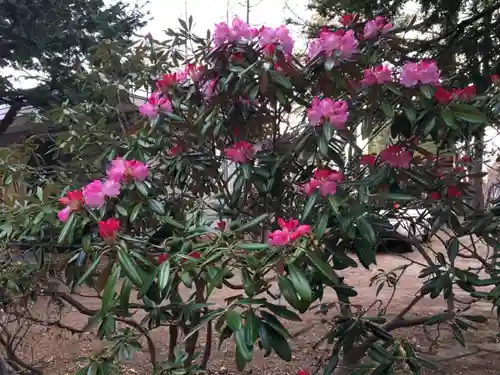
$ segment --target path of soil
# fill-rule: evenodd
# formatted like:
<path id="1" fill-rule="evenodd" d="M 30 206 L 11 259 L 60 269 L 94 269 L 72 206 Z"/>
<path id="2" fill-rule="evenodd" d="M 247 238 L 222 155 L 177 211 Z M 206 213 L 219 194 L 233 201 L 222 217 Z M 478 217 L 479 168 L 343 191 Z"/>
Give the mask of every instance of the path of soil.
<path id="1" fill-rule="evenodd" d="M 45 370 L 46 375 L 72 374 L 78 367 L 74 359 L 94 352 L 100 348 L 100 341 L 93 339 L 92 334 L 74 335 L 53 327 L 34 326 L 30 331 L 27 342 L 19 350 L 26 361 L 31 359 L 48 361 L 49 365 Z M 314 350 L 313 346 L 325 332 L 325 327 L 321 316 L 310 313 L 303 315 L 303 322 L 286 325 L 292 333 L 308 328 L 309 330 L 299 335 L 293 343 L 293 360 L 289 363 L 279 360 L 274 354 L 265 359 L 257 353 L 251 366 L 245 372 L 253 374 L 268 375 L 296 374 L 298 369 L 305 368 L 313 370 L 315 365 L 322 356 L 328 354 L 324 345 Z M 486 345 L 496 351 L 496 320 L 492 314 L 492 323 L 476 332 L 466 335 L 469 348 L 464 349 L 454 341 L 450 331 L 444 330 L 441 334 L 442 339 L 439 348 L 439 359 L 441 360 L 442 374 L 471 374 L 476 375 L 499 374 L 500 358 L 497 354 L 484 352 L 477 355 L 446 362 L 446 359 L 474 349 L 479 345 Z M 419 266 L 413 264 L 403 276 L 388 313 L 396 314 L 410 302 L 421 284 L 421 279 L 418 279 Z M 366 307 L 375 301 L 375 286 L 370 286 L 370 278 L 374 275 L 374 271 L 368 271 L 362 268 L 343 271 L 347 283 L 356 287 L 359 296 L 353 301 Z M 218 351 L 215 345 L 210 367 L 215 373 L 235 373 L 234 356 L 234 345 L 228 341 Z M 424 354 L 429 351 L 429 343 L 421 327 L 402 330 L 398 335 L 417 345 Z M 427 298 L 423 300 L 412 310 L 409 317 L 428 315 L 435 311 L 443 311 L 444 302 L 441 297 L 434 300 Z M 136 355 L 133 362 L 127 364 L 126 374 L 149 374 L 148 353 L 145 349 Z M 410 262 L 396 255 L 380 254 L 378 258 L 378 267 L 387 271 Z M 168 336 L 166 330 L 159 329 L 151 333 L 161 359 L 166 356 Z M 72 326 L 83 327 L 88 319 L 75 311 L 71 311 L 65 316 L 64 323 Z M 230 290 L 218 290 L 211 302 L 224 304 L 224 299 L 237 293 Z M 476 309 L 485 314 L 491 315 L 491 304 L 482 303 Z M 87 307 L 99 309 L 99 301 L 84 299 Z M 390 291 L 383 290 L 379 296 L 380 300 L 387 301 Z M 325 293 L 325 301 L 335 301 L 335 293 Z M 419 261 L 419 255 L 414 252 L 409 258 Z M 468 264 L 463 260 L 460 265 L 467 269 Z"/>

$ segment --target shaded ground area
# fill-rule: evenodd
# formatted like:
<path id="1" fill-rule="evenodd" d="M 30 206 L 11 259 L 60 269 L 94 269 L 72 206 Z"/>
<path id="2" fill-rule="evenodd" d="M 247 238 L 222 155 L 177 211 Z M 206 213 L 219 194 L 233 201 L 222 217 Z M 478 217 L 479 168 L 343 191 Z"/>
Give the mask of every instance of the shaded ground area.
<path id="1" fill-rule="evenodd" d="M 468 348 L 463 348 L 456 342 L 448 329 L 443 329 L 440 333 L 440 345 L 431 345 L 429 339 L 436 336 L 435 328 L 426 333 L 420 328 L 402 329 L 395 334 L 417 345 L 419 351 L 438 360 L 442 369 L 438 373 L 459 375 L 464 374 L 482 375 L 499 373 L 500 363 L 500 349 L 496 343 L 496 317 L 491 312 L 491 304 L 481 303 L 475 307 L 476 311 L 492 317 L 490 324 L 477 331 L 466 334 Z M 58 328 L 33 326 L 30 330 L 26 344 L 19 349 L 26 361 L 42 359 L 51 363 L 44 372 L 51 375 L 74 373 L 78 366 L 75 362 L 76 358 L 96 352 L 102 347 L 100 342 L 93 338 L 92 334 L 73 335 Z M 315 349 L 314 345 L 325 333 L 325 318 L 331 317 L 333 313 L 326 317 L 310 313 L 303 315 L 303 322 L 286 324 L 292 334 L 300 332 L 292 344 L 294 357 L 291 363 L 283 362 L 274 355 L 264 359 L 257 351 L 251 367 L 247 368 L 246 373 L 266 375 L 295 374 L 302 368 L 308 368 L 312 373 L 316 364 L 328 351 L 324 344 Z M 409 266 L 401 280 L 388 311 L 389 315 L 395 315 L 413 299 L 421 283 L 417 276 L 421 267 L 417 263 Z M 376 269 L 369 271 L 362 268 L 347 269 L 343 274 L 348 284 L 355 286 L 359 294 L 353 302 L 366 307 L 372 305 L 376 299 L 375 295 L 376 285 L 370 286 L 371 278 L 377 273 Z M 213 354 L 209 369 L 217 373 L 235 373 L 234 356 L 234 347 L 231 341 L 227 341 L 218 350 L 217 343 L 213 343 Z M 396 255 L 384 254 L 379 255 L 377 268 L 387 271 L 412 262 L 420 262 L 420 254 L 412 253 L 407 260 Z M 408 317 L 424 316 L 443 311 L 444 303 L 442 297 L 434 300 L 426 298 L 417 304 Z M 125 374 L 149 374 L 149 354 L 144 348 L 126 367 Z M 166 329 L 157 329 L 151 335 L 157 347 L 159 358 L 166 358 L 168 335 Z M 64 324 L 82 328 L 87 322 L 87 318 L 75 311 L 70 311 L 65 315 Z M 212 302 L 224 305 L 225 298 L 238 293 L 233 290 L 217 290 Z M 475 350 L 479 347 L 486 350 L 474 356 L 467 356 L 454 360 L 449 358 Z M 99 300 L 84 298 L 85 305 L 91 308 L 99 309 Z M 385 303 L 391 296 L 390 289 L 383 289 L 378 298 Z M 328 291 L 325 295 L 325 302 L 336 300 L 335 294 Z M 460 266 L 466 268 L 475 264 L 461 261 Z M 201 340 L 201 349 L 206 343 Z M 469 299 L 465 295 L 458 298 Z"/>

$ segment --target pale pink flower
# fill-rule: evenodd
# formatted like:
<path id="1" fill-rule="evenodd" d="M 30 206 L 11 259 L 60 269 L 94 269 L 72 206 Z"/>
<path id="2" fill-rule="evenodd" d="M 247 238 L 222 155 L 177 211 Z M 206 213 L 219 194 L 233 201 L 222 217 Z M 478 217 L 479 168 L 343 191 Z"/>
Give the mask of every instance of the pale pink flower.
<path id="1" fill-rule="evenodd" d="M 134 160 L 126 160 L 120 157 L 118 157 L 112 161 L 110 167 L 107 172 L 108 177 L 112 180 L 120 182 L 120 181 L 128 179 L 134 179 L 132 180 L 142 181 L 147 178 L 148 174 L 148 169 L 147 165 L 138 161 Z"/>
<path id="2" fill-rule="evenodd" d="M 58 219 L 62 222 L 65 223 L 68 219 L 72 211 L 71 207 L 67 206 L 66 207 L 60 210 L 57 214 Z"/>
<path id="3" fill-rule="evenodd" d="M 408 87 L 413 87 L 419 84 L 419 83 L 424 84 L 439 85 L 440 74 L 436 62 L 432 61 L 420 61 L 419 63 L 409 62 L 405 63 L 400 74 L 400 82 L 403 86 Z"/>
<path id="4" fill-rule="evenodd" d="M 106 195 L 103 191 L 103 183 L 99 180 L 94 180 L 83 188 L 83 194 L 86 205 L 92 208 L 98 208 L 103 206 L 105 202 Z"/>
<path id="5" fill-rule="evenodd" d="M 312 102 L 310 107 L 307 113 L 309 121 L 313 126 L 321 125 L 328 121 L 335 129 L 344 129 L 348 118 L 348 107 L 346 101 L 335 101 L 329 98 L 320 99 L 315 97 Z"/>
<path id="6" fill-rule="evenodd" d="M 259 30 L 252 28 L 246 23 L 239 18 L 235 17 L 232 22 L 231 28 L 227 23 L 223 22 L 216 24 L 214 29 L 213 38 L 215 47 L 219 47 L 226 43 L 241 42 L 250 41 L 257 36 Z"/>
<path id="7" fill-rule="evenodd" d="M 253 145 L 246 141 L 238 141 L 228 148 L 224 149 L 224 153 L 226 157 L 234 162 L 238 163 L 243 164 L 247 163 L 254 159 L 254 156 L 256 151 Z"/>
<path id="8" fill-rule="evenodd" d="M 172 106 L 171 101 L 164 97 L 163 98 L 161 92 L 153 92 L 146 102 L 139 107 L 139 112 L 143 115 L 148 117 L 153 118 L 157 116 L 158 112 L 172 112 Z"/>
<path id="9" fill-rule="evenodd" d="M 383 84 L 388 82 L 392 82 L 392 71 L 390 67 L 386 64 L 382 64 L 374 67 L 370 69 L 363 70 L 364 76 L 361 82 L 364 86 L 368 86 L 376 84 Z"/>
<path id="10" fill-rule="evenodd" d="M 380 160 L 386 163 L 393 168 L 401 168 L 406 169 L 410 168 L 411 160 L 412 162 L 412 157 L 411 152 L 402 148 L 401 146 L 390 145 L 381 151 L 379 156 Z"/>
<path id="11" fill-rule="evenodd" d="M 299 225 L 298 221 L 294 219 L 290 219 L 288 222 L 281 218 L 278 218 L 278 224 L 281 228 L 280 230 L 276 230 L 269 234 L 269 244 L 276 246 L 285 246 L 291 243 L 297 239 L 301 237 L 305 236 L 309 233 L 311 229 L 309 225 Z"/>
<path id="12" fill-rule="evenodd" d="M 321 195 L 326 196 L 335 194 L 336 192 L 337 183 L 343 180 L 344 177 L 342 173 L 328 168 L 322 168 L 314 171 L 313 176 L 307 184 L 303 185 L 303 190 L 306 195 L 310 195 L 314 193 L 318 188 Z"/>
<path id="13" fill-rule="evenodd" d="M 388 32 L 392 29 L 392 24 L 388 22 L 383 16 L 377 16 L 374 20 L 366 21 L 363 34 L 365 39 L 370 39 L 376 37 L 380 34 L 384 34 Z"/>
<path id="14" fill-rule="evenodd" d="M 119 182 L 114 180 L 108 179 L 109 180 L 105 180 L 102 186 L 102 191 L 106 197 L 115 197 L 119 196 L 120 192 L 121 186 Z"/>
<path id="15" fill-rule="evenodd" d="M 324 30 L 320 33 L 319 38 L 311 39 L 309 43 L 308 54 L 309 58 L 313 59 L 319 54 L 323 54 L 325 58 L 334 60 L 335 61 L 348 60 L 355 54 L 358 52 L 358 42 L 355 37 L 353 30 L 344 31 L 344 30 L 331 31 L 327 30 Z"/>
<path id="16" fill-rule="evenodd" d="M 261 48 L 265 48 L 269 46 L 273 46 L 280 45 L 284 53 L 289 55 L 293 53 L 294 39 L 290 36 L 289 31 L 284 25 L 277 28 L 272 28 L 263 26 L 259 31 L 259 44 Z"/>

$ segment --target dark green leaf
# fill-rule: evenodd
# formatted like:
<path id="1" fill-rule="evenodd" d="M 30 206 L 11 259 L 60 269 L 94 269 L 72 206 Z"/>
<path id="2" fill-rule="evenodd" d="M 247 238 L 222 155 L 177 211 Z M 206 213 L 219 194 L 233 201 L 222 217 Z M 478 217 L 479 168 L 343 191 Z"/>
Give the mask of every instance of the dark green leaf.
<path id="1" fill-rule="evenodd" d="M 164 215 L 165 213 L 165 209 L 163 203 L 160 202 L 154 199 L 150 199 L 148 202 L 149 206 L 153 211 L 154 212 L 160 215 Z"/>
<path id="2" fill-rule="evenodd" d="M 235 332 L 242 328 L 242 323 L 240 313 L 239 313 L 232 309 L 230 309 L 226 311 L 225 316 L 226 322 L 229 327 Z"/>
<path id="3" fill-rule="evenodd" d="M 289 264 L 288 267 L 289 272 L 291 281 L 294 287 L 301 299 L 311 303 L 312 297 L 312 291 L 308 281 L 302 272 L 296 267 L 292 264 Z"/>
<path id="4" fill-rule="evenodd" d="M 329 264 L 328 264 L 324 261 L 315 253 L 311 251 L 307 251 L 306 253 L 308 257 L 319 271 L 325 276 L 334 284 L 336 285 L 340 283 L 339 277 L 336 274 L 330 266 Z"/>

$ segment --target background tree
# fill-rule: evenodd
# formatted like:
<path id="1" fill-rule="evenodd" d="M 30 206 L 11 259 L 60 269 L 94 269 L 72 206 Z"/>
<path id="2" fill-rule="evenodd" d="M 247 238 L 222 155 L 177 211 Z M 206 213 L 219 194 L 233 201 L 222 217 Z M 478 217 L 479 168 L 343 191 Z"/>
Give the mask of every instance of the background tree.
<path id="1" fill-rule="evenodd" d="M 46 109 L 59 104 L 66 100 L 75 103 L 84 101 L 92 94 L 77 82 L 82 74 L 89 72 L 89 58 L 94 48 L 106 40 L 112 40 L 117 45 L 129 45 L 135 32 L 146 23 L 145 15 L 139 6 L 130 7 L 119 1 L 108 7 L 103 0 L 73 0 L 69 1 L 53 0 L 18 1 L 0 0 L 0 68 L 10 67 L 21 73 L 28 72 L 29 77 L 38 80 L 39 84 L 33 89 L 19 89 L 14 87 L 9 76 L 0 77 L 0 104 L 10 105 L 10 109 L 0 123 L 0 134 L 4 133 L 13 122 L 20 109 L 26 105 L 41 109 Z"/>

